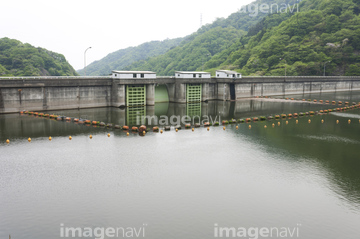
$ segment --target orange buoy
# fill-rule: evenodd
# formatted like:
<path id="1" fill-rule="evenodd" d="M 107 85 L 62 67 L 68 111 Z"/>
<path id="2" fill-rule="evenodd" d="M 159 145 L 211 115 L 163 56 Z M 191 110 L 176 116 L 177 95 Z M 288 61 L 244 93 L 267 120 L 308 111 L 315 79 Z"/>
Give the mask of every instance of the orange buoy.
<path id="1" fill-rule="evenodd" d="M 29 142 L 31 142 L 31 138 L 29 136 L 28 141 Z"/>
<path id="2" fill-rule="evenodd" d="M 267 125 L 264 125 L 265 130 L 267 127 Z"/>
<path id="3" fill-rule="evenodd" d="M 251 129 L 251 125 L 249 125 L 249 129 Z"/>
<path id="4" fill-rule="evenodd" d="M 296 124 L 298 124 L 298 120 L 296 120 Z"/>
<path id="5" fill-rule="evenodd" d="M 7 138 L 6 143 L 9 144 L 10 142 L 9 138 L 8 140 Z"/>
<path id="6" fill-rule="evenodd" d="M 211 128 L 207 127 L 207 131 L 211 130 L 209 129 Z"/>
<path id="7" fill-rule="evenodd" d="M 339 122 L 339 120 L 336 120 L 336 124 L 340 123 Z"/>
<path id="8" fill-rule="evenodd" d="M 92 139 L 92 137 L 94 136 L 90 135 L 89 138 Z"/>
<path id="9" fill-rule="evenodd" d="M 322 118 L 321 123 L 324 123 L 324 120 Z"/>
<path id="10" fill-rule="evenodd" d="M 69 136 L 69 140 L 72 140 L 72 138 L 73 137 Z"/>
<path id="11" fill-rule="evenodd" d="M 236 126 L 236 129 L 238 129 L 238 126 Z"/>
<path id="12" fill-rule="evenodd" d="M 272 125 L 273 129 L 275 126 L 274 122 Z"/>
<path id="13" fill-rule="evenodd" d="M 278 126 L 280 126 L 280 122 L 278 122 Z"/>
<path id="14" fill-rule="evenodd" d="M 49 141 L 53 140 L 52 139 L 51 135 L 50 137 L 49 135 Z"/>
<path id="15" fill-rule="evenodd" d="M 138 127 L 134 126 L 132 127 L 132 131 L 138 131 Z"/>
<path id="16" fill-rule="evenodd" d="M 288 124 L 288 121 L 286 121 L 286 124 Z"/>
<path id="17" fill-rule="evenodd" d="M 107 136 L 110 137 L 110 133 L 108 133 Z"/>
<path id="18" fill-rule="evenodd" d="M 192 128 L 192 131 L 194 131 L 194 128 Z"/>
<path id="19" fill-rule="evenodd" d="M 308 123 L 311 123 L 311 119 L 310 120 L 309 118 Z"/>
<path id="20" fill-rule="evenodd" d="M 348 124 L 352 123 L 351 122 L 350 118 L 348 121 Z"/>
<path id="21" fill-rule="evenodd" d="M 176 128 L 175 131 L 178 132 L 178 128 Z"/>
<path id="22" fill-rule="evenodd" d="M 163 130 L 160 130 L 161 135 L 163 132 Z"/>
<path id="23" fill-rule="evenodd" d="M 227 127 L 223 127 L 223 130 L 227 129 L 225 128 Z"/>

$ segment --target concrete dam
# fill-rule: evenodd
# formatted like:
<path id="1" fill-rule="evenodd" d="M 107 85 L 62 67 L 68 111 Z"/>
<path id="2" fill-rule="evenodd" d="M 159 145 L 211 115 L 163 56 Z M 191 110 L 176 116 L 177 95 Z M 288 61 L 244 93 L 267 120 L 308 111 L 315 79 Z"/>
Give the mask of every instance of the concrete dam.
<path id="1" fill-rule="evenodd" d="M 148 78 L 144 77 L 134 78 L 118 78 L 111 76 L 68 77 L 64 76 L 54 77 L 0 77 L 0 113 L 14 113 L 23 110 L 39 111 L 101 107 L 117 107 L 150 106 L 158 102 L 192 103 L 216 100 L 221 101 L 227 101 L 258 96 L 279 96 L 340 91 L 349 91 L 360 90 L 360 77 L 330 76 L 326 77 L 314 76 L 275 76 L 231 78 L 214 77 L 204 78 L 192 78 L 162 77 Z"/>

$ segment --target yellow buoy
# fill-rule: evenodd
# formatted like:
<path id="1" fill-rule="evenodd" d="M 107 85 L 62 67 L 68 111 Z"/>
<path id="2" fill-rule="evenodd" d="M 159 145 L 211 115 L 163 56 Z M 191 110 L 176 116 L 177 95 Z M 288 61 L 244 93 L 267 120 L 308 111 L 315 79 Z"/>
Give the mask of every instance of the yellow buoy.
<path id="1" fill-rule="evenodd" d="M 280 122 L 278 122 L 278 126 L 280 126 Z"/>
<path id="2" fill-rule="evenodd" d="M 192 131 L 194 131 L 194 128 L 192 128 Z"/>
<path id="3" fill-rule="evenodd" d="M 69 136 L 69 140 L 72 140 L 72 138 L 73 137 Z"/>
<path id="4" fill-rule="evenodd" d="M 163 132 L 163 130 L 160 130 L 161 135 Z"/>
<path id="5" fill-rule="evenodd" d="M 298 124 L 298 120 L 296 120 L 296 124 Z"/>
<path id="6" fill-rule="evenodd" d="M 225 128 L 227 127 L 223 127 L 223 130 L 227 129 Z"/>
<path id="7" fill-rule="evenodd" d="M 249 125 L 249 129 L 251 129 L 251 125 Z"/>
<path id="8" fill-rule="evenodd" d="M 207 131 L 211 130 L 209 129 L 211 128 L 207 127 Z"/>
<path id="9" fill-rule="evenodd" d="M 336 124 L 340 123 L 339 122 L 339 120 L 336 120 Z"/>
<path id="10" fill-rule="evenodd" d="M 110 137 L 110 133 L 108 133 L 107 136 Z"/>
<path id="11" fill-rule="evenodd" d="M 89 138 L 92 139 L 92 137 L 94 136 L 90 135 Z"/>
<path id="12" fill-rule="evenodd" d="M 288 121 L 286 121 L 286 124 L 288 124 Z"/>
<path id="13" fill-rule="evenodd" d="M 10 142 L 9 138 L 8 140 L 7 138 L 6 143 L 9 144 Z"/>
<path id="14" fill-rule="evenodd" d="M 275 127 L 275 124 L 273 122 L 272 127 Z"/>
<path id="15" fill-rule="evenodd" d="M 321 123 L 324 123 L 324 120 L 322 118 Z"/>
<path id="16" fill-rule="evenodd" d="M 309 118 L 308 123 L 311 123 L 311 119 L 310 120 Z"/>
<path id="17" fill-rule="evenodd" d="M 267 127 L 267 125 L 264 125 L 265 130 Z"/>
<path id="18" fill-rule="evenodd" d="M 238 126 L 236 126 L 236 129 L 238 129 Z"/>
<path id="19" fill-rule="evenodd" d="M 31 142 L 31 138 L 29 136 L 28 141 L 29 142 Z"/>
<path id="20" fill-rule="evenodd" d="M 52 139 L 51 135 L 50 137 L 49 135 L 49 141 L 53 140 Z"/>
<path id="21" fill-rule="evenodd" d="M 350 118 L 348 121 L 348 124 L 352 123 L 351 122 Z"/>
<path id="22" fill-rule="evenodd" d="M 127 132 L 127 136 L 129 136 L 129 132 Z"/>

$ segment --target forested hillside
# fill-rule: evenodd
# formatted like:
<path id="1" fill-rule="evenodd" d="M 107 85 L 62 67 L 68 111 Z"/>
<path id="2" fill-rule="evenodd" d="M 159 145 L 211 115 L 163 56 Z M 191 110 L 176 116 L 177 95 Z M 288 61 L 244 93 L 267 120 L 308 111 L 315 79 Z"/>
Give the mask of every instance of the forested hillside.
<path id="1" fill-rule="evenodd" d="M 232 14 L 227 19 L 219 18 L 211 24 L 207 24 L 185 39 L 180 45 L 164 54 L 145 60 L 136 62 L 126 67 L 125 70 L 151 70 L 157 72 L 158 75 L 173 75 L 176 70 L 198 70 L 209 69 L 210 64 L 204 64 L 215 58 L 216 60 L 211 62 L 211 67 L 216 67 L 224 62 L 226 58 L 219 59 L 218 55 L 231 49 L 233 45 L 238 43 L 241 37 L 246 35 L 246 31 L 251 30 L 251 27 L 272 11 L 275 12 L 286 11 L 286 6 L 293 6 L 298 1 L 294 0 L 283 1 L 285 0 L 258 0 Z M 275 6 L 272 10 L 264 11 L 260 9 L 262 4 L 271 5 Z"/>
<path id="2" fill-rule="evenodd" d="M 326 63 L 326 75 L 360 75 L 360 60 L 359 56 L 360 44 L 360 14 L 359 1 L 345 0 L 341 1 L 331 0 L 304 0 L 299 5 L 300 13 L 276 14 L 270 15 L 253 27 L 246 36 L 242 38 L 228 50 L 223 52 L 205 64 L 205 69 L 214 68 L 227 68 L 239 70 L 245 75 L 284 75 L 286 65 L 287 75 L 323 75 L 324 67 Z"/>
<path id="3" fill-rule="evenodd" d="M 244 21 L 249 16 L 240 11 L 231 15 L 226 19 L 219 19 L 212 24 L 201 28 L 185 46 L 185 42 L 163 55 L 145 61 L 137 62 L 126 68 L 135 69 L 154 70 L 160 75 L 172 75 L 175 70 L 205 70 L 213 72 L 217 69 L 229 69 L 238 71 L 245 75 L 284 75 L 286 70 L 288 75 L 323 75 L 326 64 L 326 75 L 360 75 L 360 63 L 359 59 L 360 41 L 360 0 L 303 0 L 299 4 L 292 2 L 288 4 L 289 8 L 269 15 L 256 22 L 252 20 Z M 246 35 L 240 32 L 236 38 L 222 40 L 223 35 L 233 28 L 241 28 L 240 22 L 243 23 L 243 29 L 248 31 Z M 214 50 L 210 43 L 218 40 L 220 45 Z M 272 4 L 272 1 L 260 1 L 264 3 Z M 201 40 L 197 38 L 204 34 Z M 190 42 L 197 41 L 195 45 Z M 218 27 L 223 28 L 222 32 Z"/>
<path id="4" fill-rule="evenodd" d="M 17 40 L 6 38 L 0 38 L 0 76 L 63 76 L 73 76 L 77 74 L 73 67 L 68 63 L 63 55 L 49 51 L 40 47 L 36 48 L 27 43 L 24 44 Z"/>
<path id="5" fill-rule="evenodd" d="M 229 27 L 223 28 L 219 26 L 202 33 L 193 34 L 192 39 L 185 41 L 179 46 L 169 51 L 163 55 L 158 56 L 145 61 L 140 61 L 135 63 L 128 67 L 125 67 L 126 70 L 150 70 L 154 71 L 159 75 L 173 75 L 176 70 L 192 70 L 201 69 L 204 63 L 210 59 L 214 55 L 224 50 L 230 46 L 239 38 L 243 35 L 246 35 L 244 31 L 235 29 L 234 27 Z"/>
<path id="6" fill-rule="evenodd" d="M 196 32 L 184 38 L 182 42 L 175 47 L 170 47 L 165 51 L 157 54 L 150 58 L 149 50 L 142 48 L 142 45 L 134 48 L 121 50 L 111 54 L 105 58 L 91 64 L 87 68 L 87 73 L 94 75 L 100 75 L 109 74 L 113 69 L 124 70 L 151 70 L 156 72 L 160 75 L 171 75 L 177 70 L 201 70 L 206 62 L 216 55 L 225 50 L 238 41 L 240 37 L 246 34 L 250 27 L 260 21 L 264 16 L 268 15 L 270 11 L 262 11 L 258 8 L 263 4 L 271 4 L 278 6 L 273 8 L 274 11 L 280 11 L 286 9 L 287 4 L 293 6 L 296 0 L 257 0 L 251 5 L 249 5 L 232 14 L 227 18 L 219 18 L 211 24 L 207 24 L 203 26 Z M 242 5 L 240 1 L 238 6 L 234 6 L 234 11 Z M 135 57 L 137 62 L 133 62 Z M 83 71 L 78 71 L 81 75 Z M 139 60 L 140 56 L 143 59 Z M 144 57 L 140 54 L 146 55 Z"/>
<path id="7" fill-rule="evenodd" d="M 183 38 L 177 38 L 175 39 L 169 39 L 162 41 L 153 41 L 144 43 L 136 47 L 131 47 L 124 49 L 119 50 L 115 52 L 111 53 L 102 59 L 94 62 L 90 64 L 86 67 L 86 71 L 87 75 L 99 76 L 106 75 L 110 74 L 112 70 L 121 70 L 128 65 L 134 62 L 141 60 L 147 59 L 164 53 L 180 44 Z M 79 75 L 84 75 L 84 70 L 78 70 Z"/>

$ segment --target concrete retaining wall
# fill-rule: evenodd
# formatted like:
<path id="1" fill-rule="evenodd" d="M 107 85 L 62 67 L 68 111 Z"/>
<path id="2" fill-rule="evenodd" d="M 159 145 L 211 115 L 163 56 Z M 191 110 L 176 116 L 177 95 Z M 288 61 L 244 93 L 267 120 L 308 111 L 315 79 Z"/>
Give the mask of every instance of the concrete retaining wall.
<path id="1" fill-rule="evenodd" d="M 202 90 L 202 101 L 211 100 L 220 100 L 222 101 L 231 100 L 231 86 L 233 85 L 235 89 L 234 99 L 238 99 L 257 96 L 282 96 L 296 94 L 303 94 L 325 92 L 343 91 L 360 90 L 360 77 L 304 77 L 300 76 L 296 77 L 248 77 L 244 77 L 237 80 L 221 78 L 197 79 L 176 79 L 173 77 L 160 77 L 156 79 L 119 79 L 108 77 L 26 77 L 0 78 L 0 113 L 7 113 L 18 112 L 25 109 L 35 111 L 114 106 L 112 107 L 117 107 L 125 105 L 125 86 L 128 84 L 143 84 L 147 85 L 147 105 L 154 105 L 155 97 L 155 84 L 162 84 L 166 85 L 169 96 L 169 102 L 186 103 L 186 83 L 199 83 L 203 85 Z"/>

